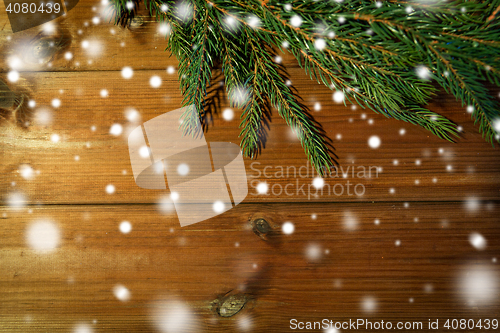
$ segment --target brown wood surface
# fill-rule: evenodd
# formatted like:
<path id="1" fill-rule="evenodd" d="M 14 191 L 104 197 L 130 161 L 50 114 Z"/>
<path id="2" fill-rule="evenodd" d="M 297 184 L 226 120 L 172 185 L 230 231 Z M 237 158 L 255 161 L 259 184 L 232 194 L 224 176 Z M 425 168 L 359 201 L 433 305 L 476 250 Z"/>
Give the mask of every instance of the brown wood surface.
<path id="1" fill-rule="evenodd" d="M 422 321 L 426 332 L 428 320 L 440 319 L 440 332 L 446 319 L 494 319 L 499 317 L 500 274 L 496 258 L 500 259 L 499 196 L 500 180 L 498 149 L 484 142 L 464 106 L 442 92 L 428 108 L 446 116 L 464 128 L 462 137 L 455 144 L 440 140 L 423 129 L 363 110 L 333 103 L 331 91 L 311 80 L 283 54 L 294 87 L 332 140 L 339 158 L 339 177 L 327 178 L 323 194 L 310 187 L 315 177 L 299 143 L 275 113 L 264 152 L 255 160 L 245 160 L 250 192 L 244 202 L 228 212 L 182 229 L 174 212 L 166 215 L 159 211 L 156 202 L 168 192 L 141 189 L 134 183 L 127 145 L 127 133 L 143 122 L 180 107 L 181 101 L 177 73 L 167 74 L 166 67 L 178 65 L 164 50 L 166 44 L 152 21 L 133 31 L 102 22 L 94 26 L 92 19 L 100 11 L 98 2 L 81 0 L 77 7 L 52 23 L 71 43 L 54 55 L 54 60 L 41 66 L 28 65 L 20 72 L 21 80 L 8 85 L 27 92 L 37 105 L 27 130 L 5 121 L 0 126 L 0 332 L 78 332 L 77 327 L 91 328 L 93 332 L 156 332 L 151 313 L 157 301 L 174 297 L 184 303 L 196 318 L 188 331 L 217 332 L 290 332 L 290 318 L 305 322 L 323 320 Z M 20 56 L 41 28 L 12 34 L 5 11 L 0 16 L 0 69 L 4 80 L 13 56 Z M 25 236 L 32 222 L 50 219 L 60 228 L 61 240 L 55 252 L 38 253 L 29 247 Z M 471 274 L 487 269 L 487 278 L 477 282 L 491 287 L 489 300 L 471 304 L 463 296 L 464 267 Z M 239 109 L 233 121 L 225 121 L 217 114 L 205 135 L 208 141 L 238 142 Z M 248 297 L 244 309 L 228 319 L 215 313 L 211 302 L 227 292 Z M 262 216 L 274 229 L 266 239 L 255 234 L 249 224 Z M 104 47 L 100 57 L 88 57 L 81 45 L 84 40 L 99 40 Z M 124 285 L 131 293 L 130 299 L 123 303 L 112 294 L 115 285 Z M 470 234 L 478 232 L 488 241 L 482 252 L 469 243 Z M 125 119 L 125 108 L 134 107 L 141 113 L 141 121 L 133 124 Z M 9 199 L 21 193 L 27 201 L 21 208 L 9 207 Z M 43 126 L 35 115 L 45 109 L 53 118 L 51 123 Z M 28 164 L 35 172 L 32 180 L 23 179 L 19 168 Z M 383 140 L 379 149 L 371 149 L 366 141 L 374 134 Z M 280 232 L 283 222 L 292 221 L 296 231 L 289 236 Z M 134 78 L 125 81 L 120 72 L 125 65 L 134 68 Z M 148 83 L 153 74 L 162 77 L 162 87 L 153 90 Z M 114 123 L 123 124 L 124 134 L 116 137 L 108 133 Z M 120 221 L 131 221 L 132 231 L 125 235 L 118 230 Z M 269 185 L 268 195 L 256 194 L 255 186 L 262 181 Z M 362 306 L 370 298 L 377 304 L 371 313 Z M 365 189 L 363 195 L 354 195 L 353 188 L 356 184 Z M 357 175 L 362 168 L 373 173 L 371 178 Z M 117 192 L 108 195 L 104 188 L 113 183 Z M 60 98 L 61 106 L 54 109 L 50 101 Z M 70 62 L 64 58 L 65 51 L 74 54 Z M 229 106 L 224 97 L 218 112 Z M 50 141 L 53 134 L 61 136 L 59 143 Z M 106 99 L 99 96 L 102 89 L 109 90 Z M 321 103 L 321 111 L 313 111 L 316 102 Z M 281 192 L 289 184 L 292 195 Z M 335 187 L 344 193 L 326 192 Z"/>

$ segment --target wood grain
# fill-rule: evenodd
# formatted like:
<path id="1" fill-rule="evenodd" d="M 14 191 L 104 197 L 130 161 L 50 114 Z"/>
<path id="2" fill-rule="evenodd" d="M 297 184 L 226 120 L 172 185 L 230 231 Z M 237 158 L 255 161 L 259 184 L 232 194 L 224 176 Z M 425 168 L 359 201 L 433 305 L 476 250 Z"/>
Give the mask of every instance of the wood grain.
<path id="1" fill-rule="evenodd" d="M 190 320 L 186 332 L 293 332 L 289 320 L 307 321 L 363 319 L 375 321 L 422 321 L 424 333 L 429 320 L 440 319 L 440 332 L 446 319 L 498 319 L 500 236 L 499 220 L 500 158 L 497 149 L 484 142 L 465 108 L 443 91 L 428 107 L 452 120 L 464 129 L 456 144 L 442 141 L 423 129 L 347 105 L 334 104 L 330 90 L 310 80 L 288 55 L 281 54 L 294 87 L 333 143 L 339 164 L 338 177 L 325 178 L 323 193 L 311 186 L 315 176 L 297 139 L 275 112 L 265 148 L 257 160 L 245 160 L 249 194 L 242 204 L 214 218 L 182 228 L 174 211 L 162 212 L 157 202 L 170 192 L 138 188 L 132 175 L 127 144 L 127 133 L 144 122 L 181 106 L 176 60 L 164 51 L 166 43 L 156 24 L 150 20 L 136 30 L 113 26 L 101 17 L 96 25 L 92 20 L 103 12 L 99 1 L 81 0 L 76 8 L 51 23 L 57 36 L 63 36 L 66 44 L 43 64 L 34 63 L 28 56 L 47 25 L 12 34 L 5 11 L 0 14 L 0 75 L 3 80 L 11 69 L 19 70 L 21 80 L 9 84 L 12 89 L 26 93 L 36 104 L 26 130 L 9 121 L 0 124 L 0 332 L 116 332 L 168 332 L 155 326 L 154 309 L 182 303 Z M 240 109 L 232 121 L 223 120 L 220 113 L 228 107 L 227 98 L 221 94 L 221 102 L 205 134 L 207 141 L 238 142 Z M 40 221 L 51 221 L 60 232 L 60 242 L 53 252 L 35 252 L 27 234 Z M 248 301 L 238 314 L 227 318 L 215 314 L 212 302 L 228 292 L 247 297 Z M 275 229 L 261 238 L 252 230 L 251 222 L 262 217 Z M 130 291 L 130 300 L 123 302 L 114 295 L 114 287 L 121 285 Z M 477 233 L 486 239 L 485 249 L 476 249 L 469 239 Z M 375 134 L 383 142 L 378 149 L 369 148 L 368 139 Z M 121 221 L 130 221 L 133 230 L 126 235 L 118 229 Z M 135 107 L 141 119 L 128 121 L 125 111 Z M 161 88 L 153 89 L 148 80 L 157 74 L 162 80 Z M 467 280 L 480 289 L 478 294 L 465 294 Z M 110 134 L 112 124 L 121 124 L 124 132 L 117 137 Z M 291 234 L 282 233 L 283 223 L 292 222 L 296 230 Z M 126 66 L 133 68 L 133 78 L 124 79 L 120 71 Z M 255 188 L 261 182 L 268 183 L 268 194 L 258 194 Z M 106 186 L 112 184 L 117 190 L 112 194 L 106 193 Z M 60 107 L 52 106 L 53 99 L 60 99 Z M 29 165 L 34 174 L 21 173 Z M 499 88 L 490 89 L 498 97 Z M 311 331 L 332 333 L 319 328 Z M 171 65 L 175 73 L 165 71 Z M 60 141 L 51 141 L 55 133 Z"/>
<path id="2" fill-rule="evenodd" d="M 326 201 L 330 202 L 357 201 L 463 200 L 468 196 L 480 196 L 486 199 L 497 199 L 500 180 L 497 173 L 500 156 L 495 148 L 484 142 L 464 109 L 449 96 L 443 94 L 430 108 L 449 117 L 464 128 L 465 135 L 455 144 L 441 140 L 421 128 L 365 111 L 355 110 L 331 103 L 331 94 L 328 89 L 309 82 L 298 68 L 290 71 L 300 95 L 305 97 L 305 103 L 312 108 L 317 101 L 323 106 L 320 112 L 311 111 L 333 141 L 341 166 L 327 180 L 323 195 L 312 187 L 312 180 L 317 176 L 309 165 L 299 142 L 277 114 L 273 119 L 266 147 L 257 160 L 245 160 L 251 190 L 247 202 L 306 201 Z M 129 123 L 125 117 L 125 110 L 130 107 L 137 108 L 144 121 L 179 107 L 182 100 L 175 79 L 156 71 L 139 71 L 130 82 L 123 79 L 119 72 L 49 73 L 26 73 L 26 90 L 32 81 L 33 98 L 37 104 L 32 126 L 26 131 L 6 124 L 0 134 L 3 158 L 0 195 L 5 198 L 19 187 L 32 201 L 46 203 L 153 203 L 163 192 L 139 189 L 133 180 L 127 146 L 127 133 L 141 123 Z M 217 114 L 206 135 L 207 141 L 227 141 L 239 143 L 238 130 L 240 110 L 235 110 L 235 119 L 227 123 Z M 34 181 L 26 181 L 19 177 L 19 167 L 26 163 L 39 172 Z M 51 126 L 36 126 L 37 112 L 52 114 Z M 154 75 L 160 75 L 164 80 L 160 89 L 152 89 L 147 82 Z M 254 188 L 260 180 L 269 184 L 269 195 L 259 195 Z M 378 135 L 382 141 L 381 148 L 371 149 L 367 142 L 371 135 Z M 123 124 L 124 133 L 118 137 L 109 134 L 110 128 L 114 123 Z M 116 194 L 108 195 L 104 190 L 109 183 L 116 186 Z M 51 107 L 51 101 L 56 98 L 61 100 L 61 107 Z M 54 143 L 49 140 L 54 133 L 60 136 L 60 142 Z M 106 88 L 109 96 L 102 99 L 99 92 Z M 361 196 L 353 194 L 356 184 L 361 184 L 356 190 Z M 220 110 L 228 106 L 223 100 Z M 399 130 L 404 128 L 406 133 L 401 136 Z M 288 184 L 288 194 L 283 193 Z M 13 181 L 18 185 L 10 186 Z"/>
<path id="3" fill-rule="evenodd" d="M 181 297 L 199 318 L 204 331 L 238 331 L 238 322 L 248 315 L 254 331 L 288 331 L 290 319 L 308 320 L 362 318 L 397 320 L 407 318 L 423 320 L 452 317 L 481 318 L 498 316 L 498 307 L 485 304 L 469 307 L 456 286 L 463 267 L 476 268 L 483 264 L 492 267 L 494 274 L 498 274 L 498 266 L 489 264 L 500 249 L 500 234 L 498 228 L 498 203 L 485 204 L 479 220 L 476 214 L 466 212 L 461 204 L 419 203 L 406 208 L 401 204 L 379 204 L 346 203 L 338 205 L 328 204 L 243 204 L 216 218 L 180 229 L 174 215 L 160 215 L 153 205 L 53 206 L 34 207 L 28 215 L 26 210 L 17 212 L 4 208 L 1 228 L 2 240 L 0 282 L 2 326 L 3 331 L 20 332 L 24 330 L 67 331 L 76 323 L 97 320 L 96 331 L 150 332 L 149 306 L 160 295 Z M 25 233 L 31 224 L 49 218 L 61 229 L 61 244 L 53 253 L 39 253 L 26 247 Z M 216 296 L 237 288 L 254 299 L 243 312 L 232 318 L 219 318 L 214 323 L 210 303 Z M 249 222 L 259 213 L 277 227 L 273 236 L 266 243 L 249 229 Z M 468 242 L 468 236 L 473 231 L 480 231 L 489 242 L 485 252 L 475 252 Z M 113 287 L 118 284 L 126 286 L 131 291 L 131 300 L 122 303 L 113 296 Z M 363 300 L 370 295 L 377 302 L 377 312 L 370 314 L 363 310 Z M 281 234 L 281 224 L 290 220 L 296 227 L 292 235 Z M 132 231 L 128 234 L 121 234 L 118 227 L 123 219 L 132 222 Z M 348 220 L 355 220 L 355 229 L 345 228 Z"/>

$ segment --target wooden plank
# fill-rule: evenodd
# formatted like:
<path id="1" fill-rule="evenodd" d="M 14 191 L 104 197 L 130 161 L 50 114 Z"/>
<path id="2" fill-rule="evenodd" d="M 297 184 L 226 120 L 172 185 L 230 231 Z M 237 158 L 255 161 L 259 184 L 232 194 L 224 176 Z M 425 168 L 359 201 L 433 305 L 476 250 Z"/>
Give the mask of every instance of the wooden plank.
<path id="1" fill-rule="evenodd" d="M 204 332 L 244 331 L 241 327 L 247 322 L 255 332 L 289 332 L 290 319 L 295 318 L 301 321 L 361 319 L 392 321 L 424 321 L 451 318 L 495 318 L 500 310 L 497 298 L 476 294 L 476 305 L 471 305 L 463 298 L 462 267 L 485 273 L 481 283 L 498 280 L 498 265 L 492 261 L 500 249 L 500 235 L 498 227 L 498 202 L 487 204 L 479 216 L 464 210 L 460 203 L 416 203 L 409 205 L 382 203 L 374 205 L 360 203 L 326 204 L 243 204 L 217 217 L 188 227 L 180 228 L 174 215 L 160 215 L 153 205 L 51 206 L 34 207 L 29 212 L 1 208 L 0 281 L 1 332 L 22 332 L 35 331 L 68 332 L 80 323 L 86 323 L 98 331 L 153 332 L 150 315 L 151 305 L 159 295 L 175 296 L 186 304 L 197 317 Z M 31 249 L 26 239 L 30 227 L 40 220 L 51 220 L 60 231 L 60 244 L 53 252 L 40 253 Z M 231 290 L 239 290 L 253 299 L 241 312 L 230 318 L 219 317 L 210 311 L 210 301 Z M 251 230 L 248 222 L 263 216 L 275 229 L 266 242 Z M 486 250 L 478 251 L 468 243 L 472 232 L 479 232 L 487 241 Z M 124 285 L 131 293 L 130 301 L 121 302 L 112 294 L 115 285 Z M 132 231 L 127 234 L 119 233 L 119 223 L 125 220 L 132 222 Z M 291 221 L 296 229 L 291 235 L 280 232 L 284 221 Z"/>
<path id="2" fill-rule="evenodd" d="M 166 45 L 165 34 L 160 31 L 160 24 L 150 17 L 143 7 L 139 10 L 139 16 L 143 20 L 143 24 L 136 28 L 126 28 L 114 25 L 104 13 L 104 8 L 98 1 L 80 0 L 77 6 L 64 17 L 60 17 L 47 24 L 13 34 L 5 11 L 0 13 L 0 53 L 6 56 L 0 66 L 0 72 L 5 72 L 11 70 L 12 60 L 16 58 L 21 61 L 16 69 L 20 71 L 96 71 L 119 70 L 126 66 L 131 66 L 134 70 L 153 69 L 164 70 L 170 66 L 177 67 L 178 63 L 175 57 L 170 57 L 170 53 L 165 51 Z M 53 57 L 42 57 L 42 64 L 33 58 L 33 53 L 39 54 L 35 49 L 40 38 L 39 33 L 49 36 L 53 36 L 56 43 L 55 53 Z M 297 67 L 297 63 L 291 55 L 280 53 L 284 65 Z M 71 53 L 71 59 L 64 58 L 67 51 Z M 84 48 L 84 41 L 90 42 L 90 47 Z M 59 36 L 65 37 L 60 40 Z"/>
<path id="3" fill-rule="evenodd" d="M 486 200 L 498 199 L 500 180 L 498 169 L 500 158 L 497 150 L 484 142 L 465 109 L 447 95 L 441 95 L 429 108 L 448 117 L 464 128 L 464 136 L 455 144 L 441 140 L 421 128 L 366 111 L 334 104 L 329 89 L 310 82 L 297 68 L 290 71 L 295 85 L 305 104 L 313 110 L 316 102 L 321 105 L 321 111 L 311 111 L 333 141 L 340 164 L 338 171 L 325 180 L 326 184 L 322 194 L 311 185 L 316 176 L 307 162 L 300 143 L 283 121 L 275 113 L 271 126 L 266 147 L 257 160 L 245 160 L 250 192 L 245 202 L 275 202 L 279 201 L 300 202 L 405 201 L 420 200 L 461 201 L 472 195 Z M 23 192 L 30 203 L 155 203 L 165 192 L 141 189 L 135 184 L 132 174 L 127 143 L 128 132 L 143 122 L 180 107 L 181 99 L 176 79 L 161 71 L 139 71 L 130 82 L 122 78 L 119 71 L 106 72 L 26 73 L 17 86 L 29 90 L 37 105 L 33 123 L 26 131 L 9 123 L 3 124 L 0 139 L 2 161 L 0 165 L 0 196 L 5 201 L 15 191 Z M 206 134 L 207 141 L 226 141 L 238 143 L 240 109 L 235 111 L 234 120 L 226 121 L 218 114 Z M 19 169 L 24 163 L 40 173 L 31 180 L 22 179 Z M 136 108 L 141 116 L 140 122 L 132 123 L 125 118 L 125 110 L 130 107 Z M 371 149 L 366 141 L 373 135 L 380 137 L 382 143 L 379 149 Z M 111 126 L 116 123 L 122 124 L 124 131 L 118 138 L 109 134 Z M 148 82 L 155 74 L 163 79 L 160 89 L 152 89 Z M 255 188 L 259 182 L 266 182 L 270 188 L 266 196 L 258 194 Z M 113 184 L 117 191 L 110 196 L 105 190 L 107 184 Z M 54 99 L 59 99 L 62 105 L 55 109 L 51 104 Z M 223 96 L 219 112 L 229 106 Z M 106 89 L 109 94 L 105 99 L 100 96 L 101 89 Z M 51 141 L 53 133 L 61 138 L 57 143 Z M 52 117 L 50 124 L 41 126 L 41 120 L 47 120 Z"/>

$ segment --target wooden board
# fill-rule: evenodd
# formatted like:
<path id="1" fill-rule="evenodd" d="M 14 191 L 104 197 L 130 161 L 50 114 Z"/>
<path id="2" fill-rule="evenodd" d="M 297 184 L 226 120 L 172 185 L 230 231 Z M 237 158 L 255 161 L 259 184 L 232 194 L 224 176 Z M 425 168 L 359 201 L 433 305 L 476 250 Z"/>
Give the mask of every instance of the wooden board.
<path id="1" fill-rule="evenodd" d="M 2 330 L 12 332 L 39 331 L 66 332 L 79 323 L 87 323 L 97 331 L 151 332 L 150 305 L 160 296 L 181 298 L 197 317 L 204 331 L 245 331 L 237 328 L 247 320 L 253 331 L 289 331 L 290 319 L 309 321 L 326 319 L 339 320 L 361 318 L 375 320 L 420 320 L 454 318 L 497 318 L 499 307 L 481 303 L 470 308 L 460 291 L 462 268 L 477 269 L 483 265 L 498 275 L 498 266 L 490 263 L 500 249 L 500 235 L 498 227 L 498 204 L 486 204 L 479 220 L 474 213 L 464 213 L 462 205 L 451 203 L 415 203 L 406 208 L 401 204 L 378 204 L 344 203 L 340 204 L 243 204 L 216 218 L 184 228 L 179 227 L 174 215 L 160 215 L 153 205 L 52 206 L 33 208 L 31 212 L 2 209 L 0 214 L 5 213 L 1 223 L 2 249 L 0 279 Z M 27 248 L 25 237 L 30 227 L 40 220 L 51 220 L 60 231 L 60 244 L 54 252 L 40 253 Z M 210 304 L 217 296 L 237 289 L 253 298 L 239 316 L 218 319 L 210 309 Z M 252 232 L 249 222 L 263 216 L 275 229 L 274 234 L 265 241 Z M 477 252 L 468 243 L 469 233 L 480 232 L 488 241 L 487 251 Z M 124 285 L 132 294 L 127 302 L 122 302 L 113 295 L 115 285 Z M 132 231 L 126 235 L 119 231 L 119 223 L 125 220 L 132 222 Z M 283 234 L 280 227 L 288 220 L 295 225 L 294 234 Z M 370 305 L 370 299 L 376 308 L 374 313 L 364 310 L 364 305 Z"/>
<path id="2" fill-rule="evenodd" d="M 323 105 L 319 112 L 311 111 L 333 141 L 341 166 L 327 178 L 323 195 L 311 185 L 316 176 L 306 159 L 299 141 L 276 114 L 273 119 L 266 148 L 258 159 L 245 161 L 250 188 L 247 202 L 318 201 L 338 202 L 347 201 L 398 201 L 421 200 L 457 201 L 469 196 L 480 196 L 489 200 L 498 199 L 500 154 L 483 140 L 465 111 L 451 96 L 443 95 L 430 108 L 449 117 L 464 129 L 464 136 L 455 144 L 439 139 L 423 129 L 370 112 L 334 104 L 329 89 L 309 82 L 299 69 L 292 69 L 291 73 L 299 93 L 313 111 L 315 102 Z M 3 159 L 0 181 L 3 185 L 0 194 L 4 199 L 18 188 L 33 202 L 48 203 L 154 203 L 166 192 L 140 189 L 133 180 L 127 142 L 127 133 L 141 124 L 127 121 L 125 114 L 127 108 L 137 108 L 143 122 L 180 107 L 181 97 L 175 79 L 158 71 L 141 71 L 136 73 L 133 81 L 124 81 L 119 72 L 51 73 L 27 73 L 24 84 L 28 90 L 31 81 L 33 97 L 37 104 L 33 121 L 35 125 L 26 130 L 6 125 L 0 133 Z M 236 110 L 233 121 L 224 121 L 220 115 L 215 115 L 214 122 L 206 134 L 207 141 L 226 141 L 239 143 L 238 130 L 240 110 Z M 34 181 L 26 181 L 20 177 L 19 166 L 26 163 L 39 172 Z M 152 89 L 148 83 L 153 75 L 159 75 L 164 80 L 160 89 Z M 379 136 L 382 142 L 380 149 L 369 148 L 368 139 L 373 135 Z M 51 126 L 36 126 L 37 118 L 43 118 L 44 112 L 52 117 Z M 268 195 L 258 195 L 255 188 L 259 182 L 266 182 L 269 187 Z M 123 125 L 124 133 L 117 137 L 110 134 L 110 127 L 115 123 Z M 116 187 L 116 193 L 109 195 L 104 190 L 109 183 Z M 51 104 L 54 99 L 61 100 L 61 106 L 55 109 Z M 53 134 L 60 135 L 60 141 L 55 143 L 50 140 Z M 103 89 L 108 90 L 108 97 L 102 98 L 99 93 Z M 221 111 L 228 106 L 227 102 L 222 102 Z M 406 131 L 404 135 L 398 134 L 402 128 Z M 17 186 L 9 186 L 13 181 Z"/>
<path id="3" fill-rule="evenodd" d="M 304 323 L 327 319 L 335 322 L 362 319 L 374 322 L 422 322 L 422 328 L 407 331 L 429 331 L 428 322 L 439 320 L 439 331 L 455 331 L 443 328 L 447 319 L 498 320 L 500 277 L 497 261 L 500 257 L 499 196 L 500 181 L 498 149 L 484 142 L 465 108 L 442 91 L 428 108 L 447 117 L 464 129 L 456 144 L 442 141 L 423 129 L 354 107 L 333 103 L 331 90 L 310 80 L 288 54 L 281 55 L 299 95 L 332 140 L 339 163 L 339 171 L 326 179 L 322 193 L 312 186 L 315 177 L 298 140 L 280 118 L 274 113 L 265 149 L 256 160 L 244 159 L 249 193 L 243 203 L 216 217 L 181 228 L 175 211 L 164 212 L 158 202 L 170 193 L 166 190 L 149 190 L 138 187 L 132 174 L 127 141 L 130 131 L 144 122 L 181 106 L 176 60 L 164 51 L 166 43 L 156 23 L 149 21 L 135 29 L 116 27 L 102 19 L 92 22 L 103 11 L 98 1 L 81 0 L 77 7 L 51 24 L 12 34 L 5 11 L 0 14 L 0 75 L 3 80 L 12 69 L 19 71 L 20 81 L 8 84 L 37 103 L 24 130 L 10 121 L 0 124 L 0 332 L 293 332 L 292 318 Z M 234 109 L 234 119 L 226 122 L 220 114 L 229 106 L 224 95 L 205 136 L 208 142 L 238 142 L 240 110 Z M 62 46 L 38 65 L 32 55 L 42 37 L 55 39 Z M 177 322 L 188 322 L 186 331 L 156 326 L 155 308 L 168 325 L 172 309 Z M 223 317 L 220 312 L 231 295 L 246 305 L 235 316 Z M 273 230 L 265 233 L 254 230 L 258 219 L 266 219 Z M 368 139 L 374 135 L 382 139 L 379 149 L 369 148 Z M 125 114 L 130 107 L 138 111 L 141 118 L 130 122 Z M 130 221 L 133 230 L 125 234 L 118 229 L 122 221 Z M 112 125 L 120 123 L 124 132 L 117 136 L 109 134 Z M 133 69 L 133 78 L 124 79 L 121 72 L 126 65 Z M 155 89 L 149 84 L 152 76 L 161 77 L 161 87 Z M 39 225 L 54 233 L 42 237 L 34 231 Z M 293 222 L 294 232 L 288 235 L 281 229 L 286 222 Z M 257 193 L 256 186 L 264 182 L 268 185 L 268 193 Z M 36 246 L 56 247 L 51 252 L 35 251 Z M 351 329 L 334 331 L 316 327 L 315 332 L 346 332 Z M 115 186 L 112 195 L 106 192 L 107 185 Z M 499 96 L 499 88 L 491 88 L 492 95 Z M 46 36 L 52 26 L 55 34 Z"/>

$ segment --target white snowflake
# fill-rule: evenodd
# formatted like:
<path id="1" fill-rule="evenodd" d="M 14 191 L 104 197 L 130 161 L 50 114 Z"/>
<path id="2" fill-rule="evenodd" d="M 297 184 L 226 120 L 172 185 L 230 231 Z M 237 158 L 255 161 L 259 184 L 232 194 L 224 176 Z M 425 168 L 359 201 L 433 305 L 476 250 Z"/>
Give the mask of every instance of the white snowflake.
<path id="1" fill-rule="evenodd" d="M 19 172 L 22 178 L 26 179 L 27 180 L 32 180 L 34 177 L 34 171 L 30 165 L 26 164 L 22 164 L 19 168 Z"/>
<path id="2" fill-rule="evenodd" d="M 362 310 L 367 313 L 372 313 L 376 311 L 377 309 L 377 301 L 374 297 L 370 296 L 367 296 L 362 299 L 361 304 Z"/>
<path id="3" fill-rule="evenodd" d="M 478 250 L 482 250 L 486 249 L 487 243 L 486 239 L 480 234 L 480 233 L 474 232 L 469 235 L 469 241 L 472 246 Z"/>
<path id="4" fill-rule="evenodd" d="M 135 109 L 130 107 L 125 109 L 125 116 L 128 121 L 132 123 L 135 123 L 140 122 L 141 118 L 141 116 L 139 112 Z"/>
<path id="5" fill-rule="evenodd" d="M 222 115 L 223 119 L 227 121 L 231 121 L 234 117 L 234 111 L 230 108 L 226 108 L 222 113 Z"/>
<path id="6" fill-rule="evenodd" d="M 282 232 L 285 234 L 289 235 L 293 233 L 295 229 L 294 224 L 290 222 L 285 222 L 282 226 Z"/>
<path id="7" fill-rule="evenodd" d="M 150 83 L 151 87 L 155 88 L 159 88 L 160 87 L 162 83 L 162 79 L 158 76 L 152 76 L 150 79 Z"/>
<path id="8" fill-rule="evenodd" d="M 113 194 L 115 191 L 115 186 L 111 184 L 108 184 L 105 189 L 107 194 Z"/>
<path id="9" fill-rule="evenodd" d="M 260 19 L 256 16 L 252 15 L 247 18 L 247 21 L 248 25 L 252 27 L 252 28 L 256 28 L 260 26 L 261 24 L 261 23 Z"/>
<path id="10" fill-rule="evenodd" d="M 127 66 L 127 67 L 122 68 L 121 74 L 124 79 L 129 79 L 133 77 L 133 70 L 132 68 Z"/>
<path id="11" fill-rule="evenodd" d="M 131 297 L 131 293 L 130 292 L 125 286 L 121 285 L 115 285 L 115 287 L 113 289 L 113 293 L 115 297 L 119 300 L 123 302 L 129 301 Z"/>
<path id="12" fill-rule="evenodd" d="M 177 166 L 177 173 L 182 176 L 185 176 L 189 174 L 190 169 L 188 165 L 184 163 L 182 163 Z"/>
<path id="13" fill-rule="evenodd" d="M 369 144 L 370 148 L 375 149 L 379 148 L 381 144 L 381 141 L 379 137 L 377 136 L 371 136 L 368 141 L 368 146 Z"/>
<path id="14" fill-rule="evenodd" d="M 212 208 L 215 213 L 222 213 L 225 209 L 225 204 L 221 201 L 215 201 Z"/>
<path id="15" fill-rule="evenodd" d="M 260 182 L 257 186 L 256 188 L 258 193 L 261 194 L 265 194 L 267 193 L 269 188 L 267 183 L 263 182 Z"/>
<path id="16" fill-rule="evenodd" d="M 321 260 L 322 252 L 321 248 L 319 245 L 315 244 L 309 244 L 306 249 L 306 258 L 311 261 L 318 261 L 320 258 Z"/>
<path id="17" fill-rule="evenodd" d="M 123 128 L 122 125 L 115 123 L 110 128 L 110 129 L 109 133 L 114 136 L 118 136 L 123 132 Z"/>
<path id="18" fill-rule="evenodd" d="M 349 231 L 353 231 L 357 229 L 358 225 L 358 218 L 353 213 L 349 211 L 345 211 L 343 215 L 343 225 L 345 230 Z"/>
<path id="19" fill-rule="evenodd" d="M 317 177 L 315 178 L 314 178 L 313 182 L 313 186 L 317 189 L 323 188 L 325 183 L 323 178 Z"/>
<path id="20" fill-rule="evenodd" d="M 54 143 L 58 143 L 60 140 L 60 136 L 57 134 L 52 134 L 50 138 L 50 140 Z"/>
<path id="21" fill-rule="evenodd" d="M 344 94 L 342 91 L 335 91 L 332 97 L 333 97 L 333 101 L 340 104 L 344 102 L 345 95 Z"/>
<path id="22" fill-rule="evenodd" d="M 165 23 L 161 23 L 158 27 L 158 32 L 162 35 L 168 35 L 170 33 L 171 29 L 169 24 Z"/>
<path id="23" fill-rule="evenodd" d="M 320 39 L 316 39 L 314 43 L 315 48 L 319 51 L 323 50 L 326 46 L 326 43 L 324 39 L 318 38 Z"/>
<path id="24" fill-rule="evenodd" d="M 54 108 L 57 108 L 61 106 L 61 100 L 56 98 L 54 99 L 53 99 L 51 103 Z"/>
<path id="25" fill-rule="evenodd" d="M 290 22 L 293 27 L 300 27 L 303 22 L 302 18 L 300 16 L 296 15 L 295 15 L 291 17 Z"/>
<path id="26" fill-rule="evenodd" d="M 45 252 L 51 252 L 55 250 L 59 244 L 61 239 L 59 227 L 53 222 L 48 220 L 40 220 L 36 221 L 29 225 L 26 231 L 26 241 L 29 247 L 36 251 Z"/>
<path id="27" fill-rule="evenodd" d="M 119 226 L 119 230 L 123 233 L 125 234 L 129 233 L 132 229 L 132 226 L 130 222 L 128 221 L 122 221 Z"/>
<path id="28" fill-rule="evenodd" d="M 416 73 L 419 78 L 423 80 L 429 80 L 431 76 L 431 73 L 429 69 L 425 66 L 421 65 L 421 66 L 416 67 Z"/>

